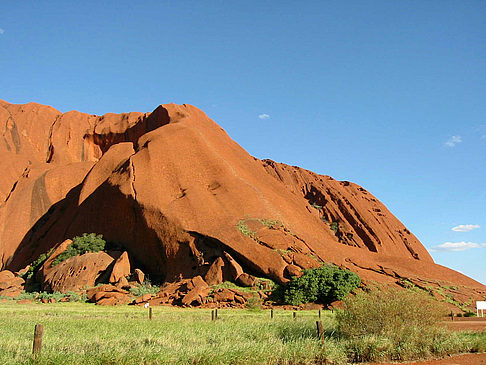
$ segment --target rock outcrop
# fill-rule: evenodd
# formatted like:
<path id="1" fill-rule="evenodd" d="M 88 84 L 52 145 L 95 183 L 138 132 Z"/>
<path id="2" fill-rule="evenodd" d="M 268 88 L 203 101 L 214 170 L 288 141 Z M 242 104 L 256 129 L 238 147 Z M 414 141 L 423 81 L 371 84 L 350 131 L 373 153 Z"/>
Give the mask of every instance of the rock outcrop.
<path id="1" fill-rule="evenodd" d="M 2 268 L 15 271 L 23 268 L 64 240 L 94 231 L 127 252 L 134 267 L 140 268 L 155 281 L 174 283 L 200 276 L 211 285 L 226 280 L 249 284 L 257 277 L 266 277 L 282 283 L 303 269 L 319 266 L 323 262 L 330 262 L 357 272 L 364 280 L 396 284 L 406 280 L 422 287 L 454 285 L 464 297 L 481 298 L 486 292 L 485 286 L 459 273 L 435 264 L 423 245 L 372 194 L 356 184 L 332 179 L 300 168 L 252 157 L 200 110 L 190 105 L 161 105 L 151 113 L 107 114 L 103 116 L 90 115 L 74 111 L 63 114 L 53 108 L 36 104 L 15 105 L 0 101 L 0 118 L 3 140 L 0 144 L 2 177 L 0 181 L 0 261 Z M 92 271 L 106 270 L 116 257 L 70 258 L 76 278 L 86 266 Z M 43 283 L 52 290 L 69 287 L 53 272 Z M 201 301 L 203 296 L 194 292 L 193 302 Z M 91 284 L 94 280 L 85 278 L 83 282 Z"/>
<path id="2" fill-rule="evenodd" d="M 21 294 L 24 288 L 25 280 L 17 276 L 9 270 L 4 270 L 0 272 L 0 297 L 4 296 L 5 297 L 10 297 L 14 298 Z"/>

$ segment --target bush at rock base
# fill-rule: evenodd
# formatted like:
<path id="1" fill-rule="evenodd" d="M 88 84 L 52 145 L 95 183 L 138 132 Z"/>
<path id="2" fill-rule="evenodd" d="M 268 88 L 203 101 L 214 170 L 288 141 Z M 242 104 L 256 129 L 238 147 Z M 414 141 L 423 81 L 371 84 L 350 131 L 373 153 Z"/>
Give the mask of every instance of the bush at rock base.
<path id="1" fill-rule="evenodd" d="M 358 275 L 348 270 L 344 270 L 334 265 L 325 265 L 318 268 L 304 270 L 301 277 L 293 277 L 289 283 L 280 289 L 281 293 L 280 296 L 284 303 L 295 305 L 299 305 L 303 303 L 315 302 L 316 303 L 328 304 L 334 301 L 343 299 L 353 290 L 357 288 L 361 284 L 361 280 Z"/>
<path id="2" fill-rule="evenodd" d="M 130 288 L 129 293 L 136 297 L 142 296 L 146 294 L 156 294 L 160 291 L 160 287 L 155 285 L 153 285 L 148 281 L 146 281 L 142 284 L 138 284 L 135 286 Z"/>
<path id="3" fill-rule="evenodd" d="M 88 234 L 84 232 L 82 236 L 77 236 L 73 238 L 73 242 L 68 246 L 66 250 L 53 260 L 52 266 L 55 266 L 71 257 L 80 255 L 84 254 L 88 252 L 98 252 L 104 250 L 106 242 L 101 234 L 97 235 L 93 233 Z"/>
<path id="4" fill-rule="evenodd" d="M 336 316 L 338 334 L 341 338 L 346 339 L 347 352 L 351 355 L 351 360 L 359 362 L 373 360 L 397 360 L 422 358 L 454 351 L 458 344 L 453 334 L 441 326 L 441 322 L 445 317 L 447 310 L 429 295 L 418 291 L 388 288 L 379 288 L 366 292 L 360 292 L 356 296 L 345 299 L 345 309 L 337 311 Z"/>

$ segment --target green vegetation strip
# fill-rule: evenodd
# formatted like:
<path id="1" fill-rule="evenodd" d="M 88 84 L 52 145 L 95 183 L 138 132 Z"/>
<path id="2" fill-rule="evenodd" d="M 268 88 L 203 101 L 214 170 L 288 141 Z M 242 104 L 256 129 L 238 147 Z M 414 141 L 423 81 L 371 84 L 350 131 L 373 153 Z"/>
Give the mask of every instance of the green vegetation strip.
<path id="1" fill-rule="evenodd" d="M 325 359 L 338 365 L 359 359 L 374 360 L 400 356 L 404 359 L 429 355 L 443 355 L 460 351 L 486 351 L 486 333 L 447 333 L 447 342 L 440 335 L 431 351 L 428 343 L 423 345 L 405 340 L 400 344 L 401 348 L 395 348 L 391 339 L 370 334 L 360 339 L 354 336 L 347 340 L 339 334 L 335 315 L 326 310 L 321 313 L 325 332 L 324 346 L 317 337 L 316 326 L 318 311 L 298 311 L 296 320 L 292 319 L 292 311 L 274 310 L 274 318 L 270 319 L 270 311 L 256 311 L 229 309 L 218 309 L 218 321 L 211 321 L 211 309 L 182 309 L 167 307 L 153 307 L 153 320 L 148 321 L 148 310 L 139 306 L 102 307 L 84 303 L 32 304 L 22 305 L 4 301 L 0 306 L 0 364 L 214 364 L 308 364 L 323 363 Z M 34 325 L 40 323 L 45 326 L 42 353 L 35 362 L 31 357 Z"/>

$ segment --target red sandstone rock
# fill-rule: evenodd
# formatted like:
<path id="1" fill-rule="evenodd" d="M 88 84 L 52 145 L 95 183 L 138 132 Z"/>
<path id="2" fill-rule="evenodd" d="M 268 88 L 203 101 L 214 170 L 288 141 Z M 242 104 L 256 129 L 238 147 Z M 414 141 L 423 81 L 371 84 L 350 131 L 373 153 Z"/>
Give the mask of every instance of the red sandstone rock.
<path id="1" fill-rule="evenodd" d="M 287 265 L 285 269 L 284 274 L 289 279 L 294 276 L 299 277 L 302 275 L 302 272 L 300 267 L 295 265 Z"/>
<path id="2" fill-rule="evenodd" d="M 242 286 L 246 287 L 250 287 L 254 286 L 256 282 L 256 278 L 252 275 L 250 275 L 246 273 L 241 273 L 243 274 L 239 275 L 236 281 L 236 283 Z"/>
<path id="3" fill-rule="evenodd" d="M 104 252 L 97 252 L 95 253 L 87 253 L 79 256 L 75 256 L 63 261 L 57 265 L 48 269 L 42 279 L 43 288 L 53 292 L 56 291 L 63 292 L 80 290 L 86 287 L 91 287 L 95 285 L 97 279 L 110 265 L 114 260 L 111 256 Z"/>
<path id="4" fill-rule="evenodd" d="M 0 296 L 5 296 L 14 298 L 21 294 L 23 290 L 24 285 L 25 281 L 21 278 L 14 275 L 11 271 L 7 270 L 2 270 L 4 271 L 0 271 Z"/>
<path id="5" fill-rule="evenodd" d="M 126 251 L 122 253 L 122 254 L 115 262 L 109 280 L 110 283 L 116 283 L 122 278 L 126 278 L 130 273 L 130 263 L 128 255 Z"/>
<path id="6" fill-rule="evenodd" d="M 86 290 L 87 299 L 90 301 L 94 301 L 97 294 L 101 292 L 106 293 L 110 292 L 114 292 L 124 294 L 128 294 L 128 292 L 124 290 L 118 288 L 112 285 L 106 284 L 95 287 Z"/>
<path id="7" fill-rule="evenodd" d="M 220 284 L 224 281 L 223 274 L 224 260 L 220 257 L 218 257 L 212 264 L 207 273 L 205 277 L 205 281 L 210 285 L 216 285 Z"/>
<path id="8" fill-rule="evenodd" d="M 143 284 L 145 279 L 145 274 L 138 268 L 134 270 L 134 275 L 133 273 L 134 279 L 134 280 L 140 284 Z"/>
<path id="9" fill-rule="evenodd" d="M 228 252 L 244 271 L 283 283 L 287 281 L 285 271 L 289 264 L 305 268 L 318 266 L 324 261 L 356 271 L 364 280 L 396 285 L 397 278 L 411 278 L 421 282 L 448 282 L 460 288 L 461 295 L 480 299 L 486 287 L 459 273 L 435 264 L 423 246 L 371 193 L 352 183 L 339 181 L 300 168 L 253 158 L 202 112 L 193 106 L 169 104 L 157 107 L 152 113 L 131 113 L 96 116 L 75 112 L 61 113 L 53 108 L 33 103 L 16 105 L 0 101 L 0 125 L 4 126 L 4 143 L 0 144 L 2 178 L 0 182 L 0 253 L 2 267 L 17 272 L 58 243 L 86 232 L 102 233 L 108 241 L 120 243 L 135 262 L 140 262 L 152 279 L 170 281 L 202 275 L 210 285 L 229 279 L 230 263 L 226 266 L 224 252 Z"/>
<path id="10" fill-rule="evenodd" d="M 135 304 L 139 304 L 144 303 L 149 301 L 153 296 L 152 294 L 146 294 L 137 298 L 132 302 Z"/>
<path id="11" fill-rule="evenodd" d="M 117 289 L 118 288 L 125 289 L 130 287 L 130 285 L 126 277 L 122 276 L 118 281 L 116 284 Z"/>
<path id="12" fill-rule="evenodd" d="M 226 289 L 222 288 L 224 289 L 219 289 L 214 293 L 213 297 L 216 302 L 230 302 L 234 301 L 235 297 L 235 292 L 229 289 Z"/>
<path id="13" fill-rule="evenodd" d="M 234 260 L 232 256 L 225 252 L 224 253 L 227 264 L 224 265 L 227 266 L 226 272 L 227 272 L 229 276 L 229 280 L 235 282 L 240 275 L 244 273 L 244 272 L 240 264 L 235 260 Z"/>

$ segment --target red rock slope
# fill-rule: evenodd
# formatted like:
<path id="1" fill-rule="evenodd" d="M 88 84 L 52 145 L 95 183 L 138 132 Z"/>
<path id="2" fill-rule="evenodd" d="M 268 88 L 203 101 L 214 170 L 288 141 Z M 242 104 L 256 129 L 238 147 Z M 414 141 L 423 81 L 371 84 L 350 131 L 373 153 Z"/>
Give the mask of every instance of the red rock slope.
<path id="1" fill-rule="evenodd" d="M 247 273 L 271 278 L 282 283 L 302 268 L 317 266 L 323 261 L 349 268 L 366 280 L 420 286 L 428 289 L 452 283 L 458 292 L 453 299 L 465 301 L 485 294 L 486 287 L 459 273 L 435 264 L 422 244 L 370 193 L 355 184 L 318 175 L 306 170 L 252 157 L 201 111 L 190 105 L 161 105 L 151 113 L 130 113 L 95 116 L 74 111 L 63 114 L 53 108 L 36 104 L 15 105 L 0 101 L 0 120 L 2 125 L 0 196 L 0 258 L 2 267 L 17 271 L 60 242 L 86 232 L 102 233 L 107 240 L 121 245 L 153 279 L 171 281 L 177 278 L 204 275 L 218 258 L 225 260 L 225 252 L 230 254 Z"/>

